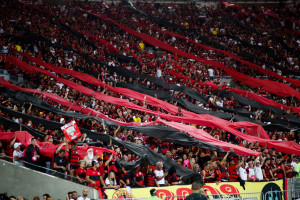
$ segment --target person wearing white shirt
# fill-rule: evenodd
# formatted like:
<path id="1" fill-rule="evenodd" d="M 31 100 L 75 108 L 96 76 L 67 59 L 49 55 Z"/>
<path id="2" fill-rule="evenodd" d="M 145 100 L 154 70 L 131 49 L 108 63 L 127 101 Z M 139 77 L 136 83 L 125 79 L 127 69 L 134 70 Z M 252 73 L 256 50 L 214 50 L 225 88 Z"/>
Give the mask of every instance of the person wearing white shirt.
<path id="1" fill-rule="evenodd" d="M 88 195 L 88 190 L 87 189 L 83 189 L 82 196 L 76 199 L 79 200 L 89 200 L 91 199 L 87 197 Z"/>
<path id="2" fill-rule="evenodd" d="M 162 162 L 158 162 L 156 165 L 156 169 L 155 169 L 154 173 L 156 177 L 157 185 L 158 183 L 161 187 L 161 185 L 165 185 L 166 184 L 165 182 L 165 178 L 167 175 L 167 173 L 164 173 L 163 168 L 163 164 Z"/>
<path id="3" fill-rule="evenodd" d="M 294 155 L 292 155 L 292 160 L 291 165 L 292 165 L 295 170 L 297 166 L 297 165 L 296 161 L 295 163 L 296 156 Z"/>
<path id="4" fill-rule="evenodd" d="M 156 72 L 156 77 L 159 78 L 162 76 L 162 72 L 160 68 L 158 68 Z"/>
<path id="5" fill-rule="evenodd" d="M 248 162 L 248 168 L 246 168 L 246 169 L 248 176 L 248 180 L 250 180 L 255 181 L 256 179 L 254 167 L 253 162 L 252 160 Z"/>
<path id="6" fill-rule="evenodd" d="M 120 187 L 121 186 L 117 185 L 115 174 L 115 173 L 114 171 L 110 171 L 107 178 L 106 177 L 105 182 L 106 188 L 108 188 L 119 189 Z"/>
<path id="7" fill-rule="evenodd" d="M 245 181 L 247 181 L 248 177 L 247 174 L 247 170 L 246 172 L 244 161 L 243 164 L 239 167 L 238 171 L 241 179 Z"/>
<path id="8" fill-rule="evenodd" d="M 207 70 L 210 78 L 214 78 L 214 70 L 212 68 L 208 68 Z"/>
<path id="9" fill-rule="evenodd" d="M 262 170 L 261 166 L 262 167 L 264 163 L 264 160 L 262 156 L 260 154 L 259 159 L 257 156 L 255 163 L 254 170 L 256 178 L 257 179 L 260 181 L 264 179 L 263 176 Z"/>
<path id="10" fill-rule="evenodd" d="M 19 150 L 21 149 L 21 145 L 23 144 L 20 143 L 15 143 L 14 145 L 14 149 L 15 149 L 13 153 L 13 163 L 20 166 L 24 166 L 23 162 L 21 161 L 23 158 L 23 151 Z"/>
<path id="11" fill-rule="evenodd" d="M 221 97 L 219 97 L 216 101 L 216 105 L 221 106 L 219 107 L 223 107 L 224 103 L 223 105 L 223 101 Z"/>

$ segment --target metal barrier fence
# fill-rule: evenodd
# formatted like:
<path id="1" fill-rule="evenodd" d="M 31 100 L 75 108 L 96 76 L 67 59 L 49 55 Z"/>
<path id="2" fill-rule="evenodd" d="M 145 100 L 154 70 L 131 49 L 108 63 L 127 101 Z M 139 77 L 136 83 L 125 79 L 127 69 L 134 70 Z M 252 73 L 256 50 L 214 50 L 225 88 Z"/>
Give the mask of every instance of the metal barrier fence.
<path id="1" fill-rule="evenodd" d="M 125 197 L 127 198 L 123 198 L 119 199 L 121 198 L 111 199 L 94 199 L 97 200 L 146 200 L 149 198 L 135 198 Z"/>
<path id="2" fill-rule="evenodd" d="M 257 193 L 244 193 L 226 194 L 213 194 L 205 195 L 209 198 L 207 199 L 225 200 L 266 200 L 264 194 L 260 192 L 255 192 Z M 163 199 L 166 200 L 184 200 L 186 196 L 180 195 L 182 196 L 167 196 Z"/>
<path id="3" fill-rule="evenodd" d="M 261 192 L 258 192 L 254 193 L 244 193 L 228 194 L 221 194 L 215 195 L 209 194 L 211 195 L 205 195 L 210 199 L 216 199 L 233 200 L 264 200 L 264 196 Z"/>
<path id="4" fill-rule="evenodd" d="M 265 194 L 261 192 L 253 193 L 245 193 L 227 194 L 213 194 L 205 195 L 209 198 L 207 199 L 224 200 L 295 200 L 300 199 L 300 190 L 285 190 L 281 191 L 270 191 L 266 193 Z M 184 200 L 186 196 L 167 196 L 163 199 L 166 200 Z"/>
<path id="5" fill-rule="evenodd" d="M 77 177 L 69 175 L 66 173 L 61 173 L 55 170 L 56 169 L 51 169 L 50 163 L 48 167 L 45 167 L 26 162 L 27 161 L 22 161 L 22 165 L 20 165 L 18 166 L 29 168 L 36 171 L 50 175 L 55 176 L 59 178 L 71 181 L 79 184 L 86 185 L 87 185 L 87 181 L 83 179 L 78 179 Z M 13 157 L 8 156 L 4 155 L 6 156 L 0 156 L 0 159 L 5 160 L 9 162 L 13 162 Z"/>
<path id="6" fill-rule="evenodd" d="M 270 191 L 265 194 L 265 200 L 295 200 L 300 198 L 300 190 L 284 190 L 282 191 Z"/>

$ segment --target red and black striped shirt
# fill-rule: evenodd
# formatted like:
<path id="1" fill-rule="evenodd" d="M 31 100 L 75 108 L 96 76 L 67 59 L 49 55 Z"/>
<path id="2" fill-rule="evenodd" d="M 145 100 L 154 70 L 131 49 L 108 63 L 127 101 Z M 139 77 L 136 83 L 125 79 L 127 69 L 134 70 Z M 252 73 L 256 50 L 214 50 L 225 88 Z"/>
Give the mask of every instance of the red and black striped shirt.
<path id="1" fill-rule="evenodd" d="M 261 168 L 265 171 L 265 174 L 266 178 L 271 179 L 271 173 L 270 175 L 271 166 L 269 165 L 270 166 L 265 165 Z"/>
<path id="2" fill-rule="evenodd" d="M 284 170 L 283 172 L 284 169 L 282 165 L 278 165 L 277 167 L 278 167 L 277 171 L 277 175 L 276 178 L 280 179 L 284 178 Z"/>
<path id="3" fill-rule="evenodd" d="M 294 169 L 292 165 L 285 165 L 285 169 L 286 171 L 291 170 L 293 170 Z M 286 173 L 287 178 L 292 178 L 293 176 L 293 171 L 289 172 Z"/>
<path id="4" fill-rule="evenodd" d="M 239 176 L 237 173 L 236 165 L 230 165 L 229 168 L 230 180 L 233 181 L 237 181 L 237 180 Z"/>
<path id="5" fill-rule="evenodd" d="M 78 150 L 71 150 L 70 153 L 70 165 L 75 166 L 79 166 L 79 162 L 80 156 L 77 151 Z"/>
<path id="6" fill-rule="evenodd" d="M 148 173 L 147 176 L 147 181 L 146 182 L 147 186 L 155 186 L 155 174 L 153 173 Z"/>

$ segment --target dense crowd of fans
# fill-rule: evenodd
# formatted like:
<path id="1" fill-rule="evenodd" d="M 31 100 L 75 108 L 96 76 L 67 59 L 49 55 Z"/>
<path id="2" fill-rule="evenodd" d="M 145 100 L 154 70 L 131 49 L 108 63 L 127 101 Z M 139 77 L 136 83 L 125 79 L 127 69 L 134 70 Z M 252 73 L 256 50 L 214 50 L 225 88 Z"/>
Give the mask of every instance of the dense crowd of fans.
<path id="1" fill-rule="evenodd" d="M 148 81 L 124 77 L 116 73 L 109 73 L 107 68 L 111 66 L 123 67 L 129 70 L 151 75 L 171 83 L 191 87 L 209 99 L 209 103 L 204 105 L 181 92 L 167 91 L 176 98 L 182 98 L 207 110 L 222 112 L 211 105 L 229 108 L 242 108 L 256 113 L 255 119 L 268 124 L 263 118 L 278 118 L 276 114 L 240 104 L 232 98 L 228 99 L 213 95 L 210 87 L 201 87 L 196 83 L 170 75 L 168 71 L 174 71 L 200 82 L 213 82 L 226 90 L 228 85 L 223 85 L 221 79 L 225 72 L 208 66 L 147 45 L 142 40 L 131 35 L 110 23 L 91 16 L 79 8 L 96 10 L 119 22 L 140 32 L 146 33 L 166 42 L 181 50 L 224 63 L 226 66 L 253 77 L 264 76 L 261 73 L 220 53 L 197 48 L 183 40 L 168 35 L 158 30 L 163 28 L 152 18 L 138 15 L 131 9 L 121 4 L 84 3 L 70 2 L 63 5 L 39 4 L 32 6 L 26 6 L 16 1 L 4 1 L 0 8 L 1 53 L 17 57 L 31 65 L 38 66 L 9 48 L 14 48 L 18 51 L 37 57 L 48 63 L 73 70 L 96 74 L 96 78 L 114 87 L 119 82 L 139 84 L 151 89 L 165 90 L 166 89 Z M 263 153 L 258 157 L 235 156 L 233 149 L 225 154 L 196 147 L 170 143 L 156 139 L 135 131 L 110 127 L 93 119 L 81 120 L 55 114 L 31 105 L 14 104 L 4 92 L 0 96 L 0 105 L 30 115 L 65 124 L 75 119 L 79 127 L 103 134 L 108 134 L 116 139 L 143 145 L 174 160 L 178 163 L 202 175 L 206 183 L 225 181 L 264 181 L 295 177 L 300 169 L 299 158 L 294 155 L 288 155 L 267 147 L 261 147 L 258 142 L 250 143 L 221 129 L 201 126 L 195 127 L 203 129 L 219 140 L 242 146 Z M 288 35 L 280 30 L 291 25 L 287 22 L 266 17 L 269 23 L 265 24 L 259 23 L 254 17 L 241 14 L 230 8 L 214 9 L 207 7 L 199 8 L 193 4 L 179 5 L 172 5 L 168 8 L 158 7 L 154 4 L 137 3 L 135 7 L 149 14 L 162 18 L 179 26 L 199 31 L 191 36 L 187 30 L 179 33 L 200 43 L 202 35 L 213 41 L 237 52 L 246 52 L 260 58 L 254 63 L 277 73 L 282 74 L 276 65 L 289 69 L 292 73 L 283 75 L 293 78 L 299 77 L 299 64 L 298 53 L 300 41 L 296 34 Z M 116 156 L 106 153 L 100 159 L 90 147 L 84 160 L 80 160 L 77 151 L 77 145 L 68 143 L 61 131 L 56 129 L 47 129 L 41 124 L 36 124 L 0 111 L 0 115 L 33 128 L 46 135 L 41 141 L 56 144 L 60 144 L 52 158 L 41 157 L 36 137 L 27 148 L 13 139 L 10 143 L 0 143 L 0 154 L 12 157 L 15 164 L 23 166 L 25 160 L 28 166 L 34 168 L 31 164 L 46 166 L 59 172 L 58 176 L 64 178 L 66 173 L 72 176 L 70 179 L 90 186 L 115 189 L 128 186 L 140 187 L 182 184 L 181 177 L 176 176 L 176 169 L 165 170 L 161 161 L 154 166 L 148 165 L 138 166 L 131 172 L 116 167 Z M 19 87 L 32 88 L 57 95 L 84 108 L 91 108 L 104 114 L 110 118 L 125 122 L 150 122 L 155 120 L 158 116 L 97 100 L 91 95 L 84 95 L 46 75 L 38 73 L 29 74 L 10 64 L 3 58 L 0 62 L 2 72 L 6 71 Z M 169 114 L 166 110 L 108 90 L 104 88 L 86 83 L 74 77 L 60 74 L 54 74 L 99 92 L 115 97 L 126 99 L 135 104 L 156 111 Z M 136 58 L 142 67 L 131 63 L 123 63 L 111 56 L 107 47 L 91 37 L 81 37 L 73 32 L 81 31 L 105 39 L 118 49 L 120 54 Z M 298 99 L 291 97 L 280 97 L 269 93 L 260 88 L 247 87 L 242 85 L 238 86 L 282 104 L 297 107 L 300 103 Z M 248 43 L 268 47 L 275 50 L 279 57 L 287 58 L 276 62 L 265 52 L 251 48 L 244 48 L 240 41 L 228 37 L 233 34 Z M 103 143 L 102 146 L 115 150 L 118 158 L 131 163 L 140 158 L 125 148 Z M 267 132 L 272 140 L 300 142 L 295 130 L 282 132 L 273 131 Z M 256 30 L 260 34 L 250 34 L 242 28 L 231 22 L 223 22 L 220 17 L 230 17 L 241 21 L 246 25 Z M 284 15 L 288 14 L 299 18 L 299 5 L 292 5 L 275 11 Z M 66 107 L 48 99 L 42 94 L 32 94 L 55 107 L 69 112 L 72 107 Z M 274 34 L 285 41 L 284 43 L 296 51 L 286 51 L 281 44 L 269 38 Z M 84 133 L 76 140 L 88 147 L 92 140 Z M 0 132 L 11 132 L 19 130 L 4 126 L 0 123 Z M 90 63 L 89 59 L 100 60 L 100 64 Z M 283 81 L 269 75 L 270 80 Z M 176 115 L 182 116 L 181 107 Z M 299 116 L 289 109 L 288 113 Z M 166 8 L 172 13 L 167 15 Z M 70 157 L 64 156 L 67 151 Z M 174 101 L 167 102 L 176 105 Z M 300 89 L 291 84 L 293 88 Z"/>

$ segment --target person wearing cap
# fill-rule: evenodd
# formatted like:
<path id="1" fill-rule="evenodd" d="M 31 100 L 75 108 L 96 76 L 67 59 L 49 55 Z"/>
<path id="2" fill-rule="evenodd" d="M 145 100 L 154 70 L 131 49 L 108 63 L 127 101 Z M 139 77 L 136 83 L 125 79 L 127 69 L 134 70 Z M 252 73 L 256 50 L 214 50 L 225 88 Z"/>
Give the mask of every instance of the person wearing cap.
<path id="1" fill-rule="evenodd" d="M 53 142 L 54 140 L 52 135 L 49 135 L 47 141 L 48 142 L 53 144 Z"/>
<path id="2" fill-rule="evenodd" d="M 136 144 L 142 144 L 143 143 L 143 139 L 140 137 L 135 137 L 134 139 Z"/>
<path id="3" fill-rule="evenodd" d="M 157 197 L 156 193 L 157 195 L 157 190 L 155 189 L 151 189 L 150 192 L 151 197 L 150 197 L 146 200 L 162 200 L 158 197 Z"/>
<path id="4" fill-rule="evenodd" d="M 21 161 L 24 159 L 23 155 L 23 151 L 21 151 L 21 145 L 23 144 L 19 143 L 15 143 L 14 145 L 14 149 L 15 149 L 13 153 L 13 163 L 20 166 L 24 166 L 23 162 Z"/>
<path id="5" fill-rule="evenodd" d="M 105 186 L 105 184 L 101 176 L 101 173 L 97 170 L 99 167 L 99 162 L 97 160 L 93 160 L 92 163 L 92 167 L 87 170 L 86 175 L 86 179 L 88 182 L 88 186 L 93 187 L 95 187 L 100 188 L 102 183 L 103 186 Z"/>
<path id="6" fill-rule="evenodd" d="M 97 190 L 99 194 L 101 199 L 105 199 L 105 192 L 104 188 L 106 188 L 106 186 L 104 182 L 100 172 L 97 169 L 99 168 L 99 164 L 98 160 L 93 160 L 92 163 L 92 167 L 90 168 L 86 171 L 86 175 L 85 179 L 87 180 L 89 188 L 90 187 L 92 187 Z"/>

